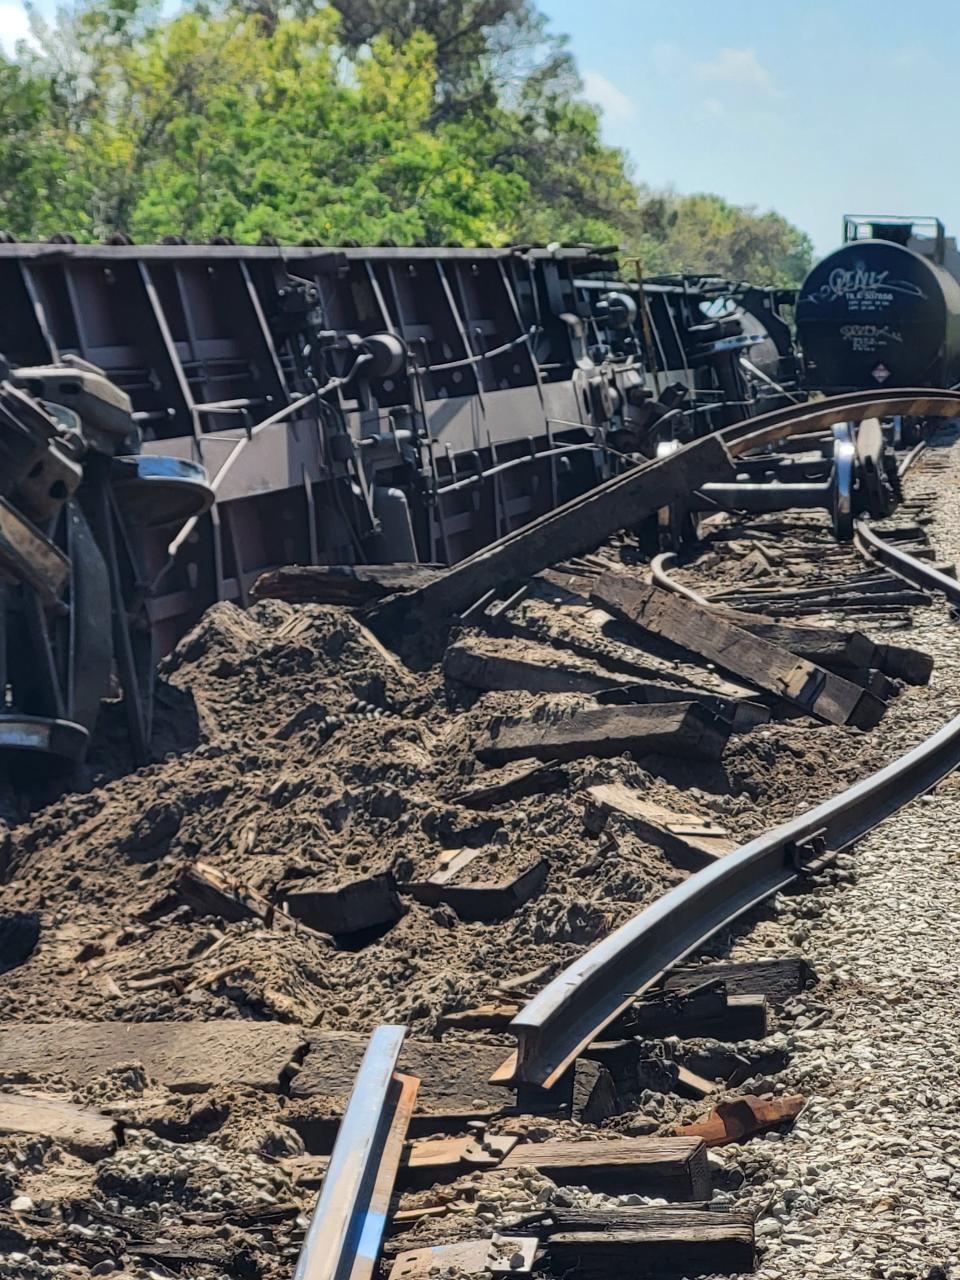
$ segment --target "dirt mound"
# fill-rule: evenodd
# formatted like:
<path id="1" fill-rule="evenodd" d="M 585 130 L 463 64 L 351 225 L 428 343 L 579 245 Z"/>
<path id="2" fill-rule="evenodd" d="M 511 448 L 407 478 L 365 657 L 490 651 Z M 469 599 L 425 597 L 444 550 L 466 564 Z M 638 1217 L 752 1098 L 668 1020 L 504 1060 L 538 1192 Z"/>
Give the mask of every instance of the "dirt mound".
<path id="1" fill-rule="evenodd" d="M 344 608 L 263 600 L 244 613 L 228 603 L 214 606 L 162 664 L 159 696 L 168 751 L 154 765 L 54 801 L 5 835 L 0 909 L 37 914 L 41 937 L 30 958 L 2 976 L 9 1017 L 63 1016 L 135 1020 L 217 1017 L 272 1020 L 333 1028 L 367 1029 L 388 1018 L 434 1030 L 441 1015 L 485 1000 L 510 976 L 568 962 L 688 874 L 616 814 L 598 835 L 584 821 L 590 785 L 617 780 L 666 807 L 714 819 L 736 838 L 748 838 L 809 804 L 873 768 L 891 751 L 884 739 L 791 719 L 732 737 L 719 764 L 654 757 L 581 760 L 556 768 L 552 786 L 477 809 L 457 799 L 490 777 L 473 752 L 494 716 L 589 703 L 586 693 L 479 692 L 443 676 L 440 666 L 413 674 Z M 200 865 L 244 900 L 197 899 L 183 888 Z M 490 652 L 519 657 L 524 641 L 485 639 Z M 469 890 L 492 891 L 493 902 L 476 907 Z M 465 892 L 438 891 L 445 877 Z M 633 646 L 638 665 L 650 659 Z M 468 629 L 459 639 L 480 642 Z"/>
<path id="2" fill-rule="evenodd" d="M 74 1016 L 128 1020 L 239 1017 L 357 1028 L 389 1018 L 433 1024 L 441 1014 L 487 997 L 493 982 L 573 955 L 682 877 L 663 855 L 626 830 L 599 840 L 584 827 L 585 786 L 617 777 L 671 796 L 673 787 L 628 760 L 568 765 L 562 793 L 529 796 L 482 813 L 450 799 L 485 774 L 471 748 L 494 714 L 536 704 L 532 695 L 470 695 L 444 684 L 439 671 L 412 675 L 343 608 L 264 601 L 244 613 L 229 604 L 216 605 L 161 666 L 161 699 L 184 708 L 182 741 L 163 760 L 83 793 L 65 795 L 7 834 L 0 905 L 39 913 L 42 940 L 30 960 L 4 977 L 9 1016 L 57 1017 L 67 1001 Z M 281 921 L 209 917 L 181 896 L 183 872 L 201 862 L 277 904 L 353 892 L 352 886 L 372 884 L 397 905 L 375 929 L 332 940 L 329 927 L 292 931 Z M 425 881 L 459 855 L 463 884 L 506 884 L 533 868 L 543 886 L 503 922 L 462 918 L 451 904 L 419 901 L 396 888 Z"/>

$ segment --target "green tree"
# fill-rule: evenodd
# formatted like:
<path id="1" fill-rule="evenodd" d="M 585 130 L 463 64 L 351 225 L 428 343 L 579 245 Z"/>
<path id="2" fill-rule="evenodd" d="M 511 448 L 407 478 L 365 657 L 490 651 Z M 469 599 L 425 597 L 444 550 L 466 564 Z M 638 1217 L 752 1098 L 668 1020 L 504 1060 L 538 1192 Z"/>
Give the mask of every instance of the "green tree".
<path id="1" fill-rule="evenodd" d="M 246 242 L 267 235 L 283 241 L 481 243 L 574 241 L 622 243 L 643 259 L 647 273 L 690 270 L 781 282 L 796 281 L 810 260 L 808 240 L 779 216 L 736 207 L 715 196 L 654 195 L 636 186 L 623 153 L 602 143 L 598 112 L 581 98 L 576 70 L 562 39 L 551 35 L 532 0 L 217 0 L 197 0 L 180 16 L 165 18 L 161 0 L 78 0 L 49 23 L 34 18 L 35 42 L 0 63 L 0 225 L 26 239 L 67 231 L 83 239 L 123 231 L 143 241 L 173 234 L 196 240 L 220 233 Z"/>
<path id="2" fill-rule="evenodd" d="M 330 0 L 341 17 L 339 32 L 346 46 L 355 51 L 383 35 L 402 43 L 419 30 L 433 36 L 436 48 L 436 119 L 445 119 L 493 111 L 498 105 L 513 105 L 521 95 L 536 87 L 540 97 L 550 98 L 561 92 L 572 97 L 580 86 L 575 64 L 567 49 L 565 39 L 550 32 L 545 18 L 530 0 Z"/>
<path id="3" fill-rule="evenodd" d="M 629 253 L 640 258 L 647 274 L 683 272 L 711 274 L 758 283 L 789 286 L 799 284 L 812 266 L 812 245 L 808 236 L 775 212 L 761 213 L 750 207 L 735 206 L 715 195 L 701 194 L 686 196 L 660 195 L 649 198 L 640 211 L 640 234 L 629 242 Z"/>
<path id="4" fill-rule="evenodd" d="M 115 38 L 115 10 L 88 6 L 58 26 L 69 39 L 50 33 L 40 54 L 28 54 L 12 74 L 19 100 L 40 96 L 46 112 L 27 113 L 21 146 L 0 159 L 12 167 L 34 137 L 64 155 L 55 199 L 43 208 L 26 199 L 4 210 L 10 229 L 20 235 L 46 235 L 65 228 L 80 236 L 100 236 L 123 230 L 142 240 L 175 233 L 196 239 L 218 233 L 249 241 L 267 233 L 285 241 L 313 237 L 332 244 L 346 240 L 502 239 L 511 208 L 527 196 L 522 176 L 489 167 L 478 130 L 467 123 L 428 129 L 435 96 L 433 42 L 421 32 L 397 48 L 381 37 L 345 67 L 332 10 L 285 20 L 266 32 L 257 20 L 230 13 L 213 17 L 190 12 L 170 21 L 128 22 L 121 37 Z M 84 40 L 84 58 L 74 59 L 71 51 Z"/>
<path id="5" fill-rule="evenodd" d="M 56 189 L 64 163 L 46 134 L 50 87 L 43 77 L 27 74 L 17 62 L 5 59 L 0 54 L 0 117 L 4 121 L 0 137 L 0 227 L 15 230 L 31 229 L 37 217 L 43 224 L 52 212 Z"/>
<path id="6" fill-rule="evenodd" d="M 500 171 L 522 176 L 530 194 L 515 205 L 505 230 L 512 240 L 618 241 L 637 214 L 637 194 L 624 153 L 601 142 L 599 114 L 580 97 L 582 86 L 565 38 L 551 34 L 544 16 L 530 0 L 330 0 L 341 16 L 340 37 L 355 51 L 377 38 L 408 39 L 418 30 L 428 32 L 435 42 L 437 75 L 433 125 L 459 121 L 480 129 L 487 162 Z"/>

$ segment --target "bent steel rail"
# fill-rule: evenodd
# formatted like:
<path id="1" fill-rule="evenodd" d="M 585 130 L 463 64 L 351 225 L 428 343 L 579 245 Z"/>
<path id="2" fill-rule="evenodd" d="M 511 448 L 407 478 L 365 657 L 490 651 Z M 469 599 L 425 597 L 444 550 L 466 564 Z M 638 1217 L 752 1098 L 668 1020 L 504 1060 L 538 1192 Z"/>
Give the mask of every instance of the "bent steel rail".
<path id="1" fill-rule="evenodd" d="M 655 556 L 651 562 L 651 578 L 654 585 L 682 596 L 700 605 L 711 606 L 710 600 L 693 589 L 678 582 L 670 576 L 669 569 L 677 562 L 677 555 L 673 552 L 664 552 Z"/>
<path id="2" fill-rule="evenodd" d="M 367 613 L 368 624 L 383 638 L 421 628 L 428 620 L 457 616 L 491 590 L 503 590 L 557 563 L 587 553 L 611 533 L 634 524 L 673 501 L 694 492 L 703 483 L 729 472 L 731 459 L 778 440 L 848 422 L 898 414 L 933 417 L 960 417 L 960 392 L 902 389 L 884 394 L 874 392 L 845 395 L 761 415 L 693 441 L 661 457 L 646 460 L 490 544 L 442 572 L 420 590 L 387 598 Z"/>
<path id="3" fill-rule="evenodd" d="M 928 448 L 928 440 L 921 440 L 916 444 L 902 461 L 898 464 L 898 475 L 901 480 L 905 477 Z"/>
<path id="4" fill-rule="evenodd" d="M 418 1078 L 394 1074 L 406 1027 L 384 1025 L 375 1030 L 363 1058 L 337 1137 L 321 1190 L 294 1272 L 294 1280 L 369 1280 L 376 1266 L 384 1232 L 389 1202 L 419 1084 Z"/>
<path id="5" fill-rule="evenodd" d="M 746 844 L 693 875 L 584 954 L 559 975 L 521 1010 L 509 1025 L 518 1042 L 517 1053 L 494 1074 L 498 1083 L 513 1081 L 551 1087 L 588 1043 L 638 996 L 661 978 L 664 971 L 695 951 L 716 932 L 804 874 L 811 861 L 846 848 L 960 766 L 960 719 L 958 715 L 929 739 L 899 759 L 835 797 Z M 870 543 L 895 552 L 899 564 L 915 574 L 917 583 L 948 592 L 950 600 L 960 599 L 960 585 L 931 566 L 889 547 L 870 533 Z"/>
<path id="6" fill-rule="evenodd" d="M 915 417 L 951 417 L 957 414 L 958 394 L 956 390 L 936 390 L 917 388 L 901 388 L 885 392 L 865 391 L 846 393 L 799 405 L 792 405 L 747 419 L 723 429 L 719 433 L 735 456 L 765 444 L 797 434 L 804 434 L 826 429 L 841 422 L 860 422 L 867 418 L 901 415 Z"/>
<path id="7" fill-rule="evenodd" d="M 919 560 L 900 549 L 884 541 L 865 522 L 857 521 L 854 533 L 854 546 L 865 559 L 879 563 L 908 582 L 920 588 L 940 592 L 955 606 L 960 606 L 960 583 L 928 562 Z"/>

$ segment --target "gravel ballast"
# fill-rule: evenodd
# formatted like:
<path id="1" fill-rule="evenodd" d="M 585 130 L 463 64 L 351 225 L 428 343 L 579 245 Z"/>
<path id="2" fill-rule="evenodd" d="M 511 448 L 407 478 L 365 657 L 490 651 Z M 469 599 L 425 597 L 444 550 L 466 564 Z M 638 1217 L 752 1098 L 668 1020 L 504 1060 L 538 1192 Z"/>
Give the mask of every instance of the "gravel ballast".
<path id="1" fill-rule="evenodd" d="M 882 826 L 840 861 L 837 883 L 777 903 L 776 919 L 763 921 L 733 950 L 732 959 L 745 959 L 786 950 L 802 953 L 820 975 L 820 985 L 794 1002 L 795 1020 L 787 1033 L 792 1062 L 777 1078 L 776 1091 L 805 1093 L 808 1104 L 789 1134 L 771 1134 L 731 1153 L 729 1159 L 747 1178 L 734 1198 L 758 1209 L 759 1280 L 837 1280 L 863 1276 L 886 1280 L 949 1280 L 960 1275 L 960 1086 L 955 1031 L 960 964 L 960 779 L 955 775 Z M 960 712 L 960 632 L 945 608 L 923 610 L 908 639 L 934 655 L 938 713 L 935 722 L 897 725 L 906 749 Z M 955 443 L 935 486 L 939 493 L 931 535 L 940 560 L 960 559 L 960 450 Z"/>

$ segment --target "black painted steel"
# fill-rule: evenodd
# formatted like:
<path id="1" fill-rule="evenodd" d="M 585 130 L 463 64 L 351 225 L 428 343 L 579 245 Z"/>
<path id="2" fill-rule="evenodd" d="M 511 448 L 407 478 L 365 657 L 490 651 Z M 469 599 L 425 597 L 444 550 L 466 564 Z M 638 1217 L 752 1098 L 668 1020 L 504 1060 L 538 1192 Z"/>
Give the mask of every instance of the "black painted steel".
<path id="1" fill-rule="evenodd" d="M 816 264 L 799 291 L 796 310 L 797 331 L 803 353 L 806 386 L 835 393 L 861 387 L 949 386 L 960 378 L 960 285 L 944 267 L 902 245 L 875 238 L 848 243 Z"/>
<path id="2" fill-rule="evenodd" d="M 643 384 L 643 355 L 629 326 L 610 344 L 615 309 L 606 300 L 617 265 L 609 250 L 582 248 L 435 249 L 103 244 L 0 244 L 0 351 L 15 369 L 64 366 L 64 356 L 90 362 L 131 399 L 142 455 L 204 469 L 216 488 L 217 515 L 187 520 L 190 536 L 147 530 L 142 578 L 153 585 L 147 607 L 161 654 L 217 599 L 244 603 L 258 574 L 283 564 L 387 562 L 395 555 L 383 513 L 408 531 L 406 558 L 452 563 L 611 475 L 622 464 L 605 446 L 608 434 L 644 430 L 656 419 L 634 394 Z"/>

